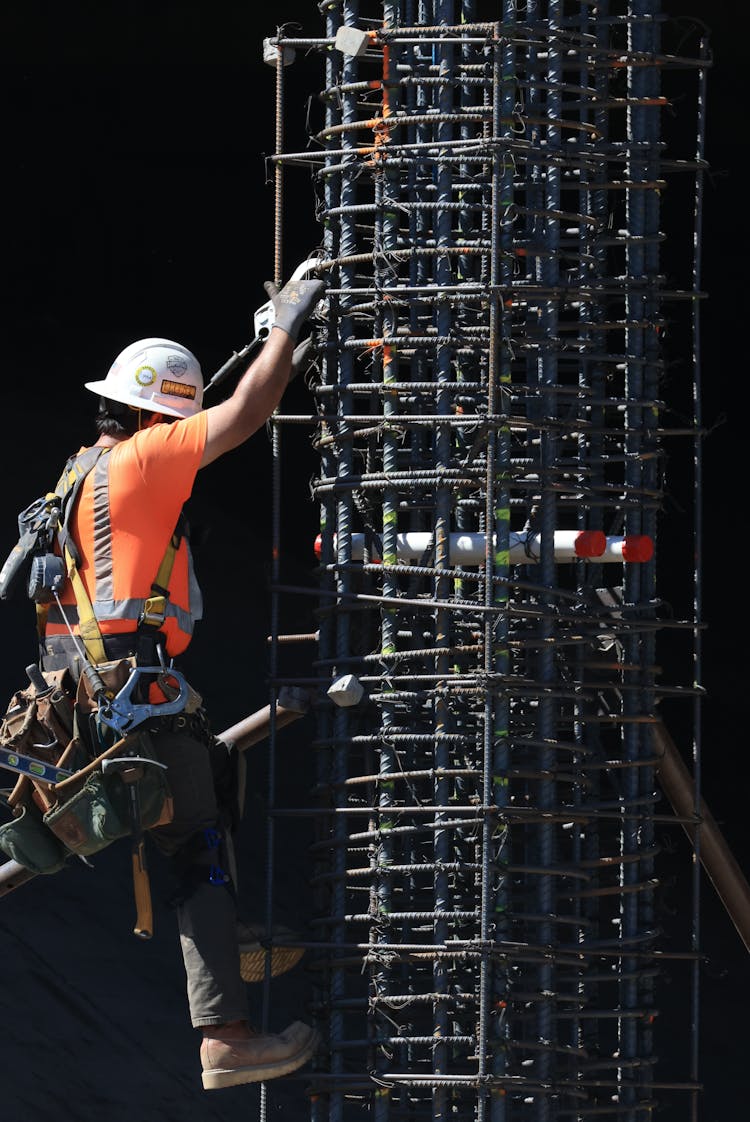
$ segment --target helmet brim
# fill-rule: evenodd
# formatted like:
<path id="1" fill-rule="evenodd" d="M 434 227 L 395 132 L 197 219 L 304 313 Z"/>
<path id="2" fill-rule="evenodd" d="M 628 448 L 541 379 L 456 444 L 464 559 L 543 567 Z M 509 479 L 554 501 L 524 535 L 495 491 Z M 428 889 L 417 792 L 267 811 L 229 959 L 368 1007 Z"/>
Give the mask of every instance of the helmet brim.
<path id="1" fill-rule="evenodd" d="M 159 403 L 155 404 L 152 399 L 139 398 L 136 394 L 121 392 L 109 382 L 105 380 L 84 383 L 84 387 L 99 396 L 141 409 L 146 412 L 163 414 L 185 420 L 186 414 L 166 404 Z M 200 412 L 200 406 L 194 412 Z"/>

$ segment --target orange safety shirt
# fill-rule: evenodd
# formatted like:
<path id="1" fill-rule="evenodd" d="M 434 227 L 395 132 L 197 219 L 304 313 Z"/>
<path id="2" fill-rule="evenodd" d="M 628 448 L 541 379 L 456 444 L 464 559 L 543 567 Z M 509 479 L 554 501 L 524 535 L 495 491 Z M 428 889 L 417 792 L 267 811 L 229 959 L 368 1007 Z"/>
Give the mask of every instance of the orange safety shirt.
<path id="1" fill-rule="evenodd" d="M 103 635 L 135 632 L 146 600 L 153 595 L 152 586 L 185 502 L 189 498 L 205 447 L 207 427 L 206 413 L 143 429 L 102 455 L 83 483 L 68 528 L 80 554 L 79 571 Z M 200 592 L 194 576 L 188 541 L 180 540 L 168 586 L 167 615 L 161 628 L 166 638 L 166 652 L 171 658 L 181 653 L 191 641 L 194 621 L 201 616 Z M 78 614 L 72 585 L 67 579 L 60 598 L 73 631 L 78 633 Z M 69 633 L 56 603 L 49 606 L 44 636 Z"/>

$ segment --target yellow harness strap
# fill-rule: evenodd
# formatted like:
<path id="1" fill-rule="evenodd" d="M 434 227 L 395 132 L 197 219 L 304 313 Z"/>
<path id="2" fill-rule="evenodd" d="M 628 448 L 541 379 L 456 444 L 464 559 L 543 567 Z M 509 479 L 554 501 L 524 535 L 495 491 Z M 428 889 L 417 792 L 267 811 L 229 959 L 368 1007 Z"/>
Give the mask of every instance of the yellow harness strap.
<path id="1" fill-rule="evenodd" d="M 78 609 L 78 616 L 79 636 L 84 646 L 88 660 L 94 665 L 98 665 L 107 661 L 103 638 L 89 598 L 73 557 L 66 546 L 64 552 L 67 574 L 73 589 Z"/>
<path id="2" fill-rule="evenodd" d="M 152 585 L 152 592 L 157 594 L 146 599 L 143 610 L 141 622 L 158 630 L 162 625 L 165 619 L 168 596 L 168 587 L 174 562 L 180 539 L 177 534 L 173 532 L 158 571 Z"/>
<path id="3" fill-rule="evenodd" d="M 54 492 L 47 496 L 51 499 L 54 495 L 65 496 L 79 478 L 87 473 L 76 460 L 69 469 L 63 472 L 57 484 Z M 106 455 L 111 449 L 104 449 L 100 455 Z"/>

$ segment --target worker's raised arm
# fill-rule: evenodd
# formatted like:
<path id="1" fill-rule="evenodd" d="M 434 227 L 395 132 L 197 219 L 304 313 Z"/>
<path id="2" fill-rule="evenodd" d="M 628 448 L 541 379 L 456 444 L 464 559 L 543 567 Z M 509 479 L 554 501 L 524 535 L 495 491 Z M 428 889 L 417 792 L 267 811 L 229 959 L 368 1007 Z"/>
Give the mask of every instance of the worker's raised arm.
<path id="1" fill-rule="evenodd" d="M 299 280 L 290 282 L 279 292 L 267 281 L 266 289 L 273 302 L 275 317 L 274 324 L 260 354 L 243 375 L 231 397 L 207 410 L 207 435 L 201 468 L 244 442 L 266 422 L 278 405 L 289 380 L 294 348 L 299 332 L 325 291 L 324 281 Z"/>

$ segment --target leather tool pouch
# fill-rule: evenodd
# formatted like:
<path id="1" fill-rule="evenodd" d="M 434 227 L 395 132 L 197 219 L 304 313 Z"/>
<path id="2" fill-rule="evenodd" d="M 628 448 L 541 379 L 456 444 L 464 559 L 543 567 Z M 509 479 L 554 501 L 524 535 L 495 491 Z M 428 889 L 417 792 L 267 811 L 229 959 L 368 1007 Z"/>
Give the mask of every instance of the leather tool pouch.
<path id="1" fill-rule="evenodd" d="M 40 697 L 32 686 L 14 693 L 0 727 L 0 743 L 6 749 L 33 756 L 44 761 L 57 763 L 72 737 L 74 721 L 73 704 L 69 690 L 71 686 L 67 669 L 43 674 L 50 691 Z"/>
<path id="2" fill-rule="evenodd" d="M 108 693 L 114 696 L 126 684 L 131 670 L 136 664 L 135 658 L 129 657 L 97 665 L 96 669 Z M 76 710 L 79 715 L 96 712 L 97 703 L 93 695 L 92 688 L 85 674 L 81 674 L 77 684 L 76 695 Z"/>
<path id="3" fill-rule="evenodd" d="M 47 696 L 38 696 L 32 686 L 14 694 L 0 728 L 0 743 L 4 748 L 63 767 L 74 774 L 52 787 L 21 775 L 14 789 L 0 799 L 0 817 L 4 809 L 9 820 L 0 825 L 0 850 L 35 873 L 56 872 L 70 854 L 91 855 L 130 832 L 130 791 L 117 771 L 104 772 L 101 765 L 104 758 L 134 755 L 147 760 L 156 758 L 149 733 L 144 730 L 131 734 L 95 758 L 83 729 L 94 705 L 79 681 L 76 702 L 74 688 L 66 670 L 43 673 L 48 684 L 54 687 Z M 137 790 L 143 829 L 168 823 L 172 818 L 172 803 L 164 768 L 143 764 Z M 128 659 L 102 668 L 105 684 L 116 693 L 130 672 Z"/>

